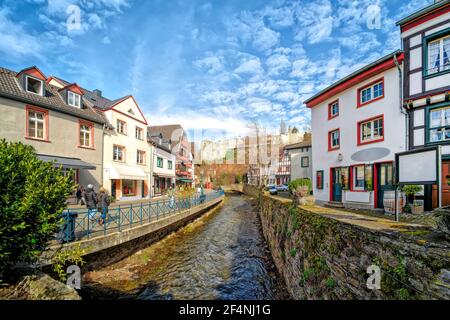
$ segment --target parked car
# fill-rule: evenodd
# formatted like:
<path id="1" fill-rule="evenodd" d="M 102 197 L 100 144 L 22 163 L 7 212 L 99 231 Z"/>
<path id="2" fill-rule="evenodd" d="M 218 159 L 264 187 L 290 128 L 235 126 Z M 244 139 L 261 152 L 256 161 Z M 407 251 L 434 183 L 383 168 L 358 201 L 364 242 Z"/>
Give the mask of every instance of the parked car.
<path id="1" fill-rule="evenodd" d="M 277 191 L 289 191 L 289 189 L 287 185 L 283 184 L 284 185 L 280 185 L 276 186 Z"/>
<path id="2" fill-rule="evenodd" d="M 268 185 L 263 189 L 266 191 L 268 191 L 272 188 L 276 186 L 274 184 L 270 184 Z"/>
<path id="3" fill-rule="evenodd" d="M 275 186 L 271 186 L 270 188 L 269 186 L 269 193 L 272 195 L 276 195 L 278 192 L 277 188 Z"/>

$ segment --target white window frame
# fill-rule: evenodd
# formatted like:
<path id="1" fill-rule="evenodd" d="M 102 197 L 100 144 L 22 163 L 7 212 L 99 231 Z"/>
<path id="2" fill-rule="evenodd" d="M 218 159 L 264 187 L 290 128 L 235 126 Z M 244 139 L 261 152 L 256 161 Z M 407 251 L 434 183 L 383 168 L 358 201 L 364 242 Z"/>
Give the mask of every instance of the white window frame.
<path id="1" fill-rule="evenodd" d="M 427 71 L 427 75 L 430 75 L 438 73 L 443 71 L 450 70 L 450 45 L 448 45 L 447 57 L 448 61 L 447 64 L 444 64 L 444 42 L 447 38 L 450 43 L 450 35 L 447 35 L 441 38 L 428 42 L 427 47 L 427 64 L 428 62 Z M 431 45 L 435 43 L 439 43 L 439 66 L 435 68 L 434 64 L 436 60 L 432 62 L 430 58 L 430 55 Z"/>
<path id="2" fill-rule="evenodd" d="M 135 129 L 135 135 L 137 139 L 142 140 L 143 140 L 144 134 L 144 129 L 140 127 L 136 126 Z M 140 133 L 138 136 L 138 132 Z"/>
<path id="3" fill-rule="evenodd" d="M 330 137 L 330 145 L 331 149 L 336 149 L 340 147 L 340 130 L 334 130 L 329 133 Z M 337 139 L 338 143 L 337 145 L 333 145 L 334 140 L 333 135 L 336 134 L 336 132 L 338 136 Z"/>
<path id="4" fill-rule="evenodd" d="M 88 148 L 91 148 L 92 146 L 92 127 L 86 124 L 80 124 L 80 134 L 82 134 L 83 143 L 81 142 L 81 138 L 80 141 L 80 146 Z M 85 143 L 87 142 L 88 144 Z"/>
<path id="5" fill-rule="evenodd" d="M 450 110 L 450 106 L 445 107 L 432 109 L 429 112 L 429 119 L 428 130 L 429 142 L 437 142 L 450 141 L 450 136 L 448 139 L 447 137 L 447 133 L 450 129 L 450 117 L 446 117 L 447 113 L 447 110 Z M 439 125 L 433 125 L 432 123 L 433 121 L 432 114 L 437 112 L 440 112 L 440 121 Z M 436 137 L 442 137 L 439 139 L 433 139 L 433 136 L 432 132 L 435 131 L 436 133 Z"/>
<path id="6" fill-rule="evenodd" d="M 339 115 L 339 102 L 337 101 L 333 103 L 330 106 L 330 115 L 331 117 L 335 117 Z M 333 111 L 335 111 L 335 112 L 334 114 Z M 335 110 L 334 109 L 335 107 Z"/>
<path id="7" fill-rule="evenodd" d="M 117 132 L 123 134 L 127 135 L 127 125 L 125 121 L 118 119 L 117 120 Z M 119 125 L 120 124 L 122 125 Z"/>
<path id="8" fill-rule="evenodd" d="M 46 123 L 45 119 L 46 115 L 45 113 L 33 110 L 28 110 L 28 129 L 27 136 L 34 139 L 45 140 L 46 138 Z M 34 121 L 34 135 L 30 137 L 30 121 Z M 42 138 L 38 136 L 38 124 L 42 123 Z M 38 119 L 37 115 L 42 113 L 42 119 Z"/>
<path id="9" fill-rule="evenodd" d="M 68 103 L 69 105 L 74 107 L 81 108 L 81 96 L 78 94 L 71 91 L 68 91 L 67 93 L 68 95 L 67 100 L 68 98 Z M 72 103 L 71 101 L 72 99 Z"/>
<path id="10" fill-rule="evenodd" d="M 353 188 L 352 189 L 356 191 L 364 191 L 365 189 L 365 165 L 356 165 L 351 168 L 353 168 L 352 177 L 352 184 Z M 356 186 L 358 168 L 362 168 L 362 177 L 363 185 L 361 186 Z M 360 178 L 359 180 L 361 180 Z"/>
<path id="11" fill-rule="evenodd" d="M 362 122 L 359 124 L 360 128 L 359 127 L 360 141 L 363 142 L 368 142 L 381 139 L 384 138 L 384 120 L 382 116 L 381 116 L 374 119 L 367 121 Z M 382 135 L 375 135 L 375 122 L 377 121 L 381 121 L 381 127 Z M 370 138 L 368 138 L 364 139 L 364 125 L 367 125 L 370 124 Z M 378 131 L 380 128 L 380 126 L 378 126 Z"/>
<path id="12" fill-rule="evenodd" d="M 372 85 L 360 89 L 360 104 L 365 104 L 373 100 L 381 97 L 384 96 L 384 91 L 385 89 L 384 82 L 385 81 L 381 80 L 377 82 L 372 84 Z M 377 96 L 375 96 L 375 87 L 381 84 L 382 86 L 382 94 Z M 370 93 L 368 99 L 365 101 L 363 101 L 364 93 L 368 91 L 370 90 Z"/>
<path id="13" fill-rule="evenodd" d="M 145 164 L 145 151 L 139 150 L 137 150 L 137 164 L 141 164 L 141 165 Z"/>
<path id="14" fill-rule="evenodd" d="M 29 75 L 25 75 L 25 88 L 26 92 L 38 95 L 43 96 L 44 88 L 44 84 L 42 80 L 35 77 Z M 41 84 L 40 92 L 38 93 L 33 92 L 28 90 L 28 79 L 32 79 L 40 82 Z"/>
<path id="15" fill-rule="evenodd" d="M 114 161 L 125 162 L 125 147 L 117 145 L 114 145 L 113 148 L 113 159 Z M 122 159 L 119 159 L 119 154 L 121 150 Z"/>

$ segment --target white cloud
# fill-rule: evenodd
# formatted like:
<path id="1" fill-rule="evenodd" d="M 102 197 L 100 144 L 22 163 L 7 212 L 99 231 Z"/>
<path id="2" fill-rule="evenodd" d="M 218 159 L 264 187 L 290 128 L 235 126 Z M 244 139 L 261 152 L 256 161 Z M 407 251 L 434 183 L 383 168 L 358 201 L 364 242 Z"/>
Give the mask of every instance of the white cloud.
<path id="1" fill-rule="evenodd" d="M 26 56 L 30 56 L 39 59 L 43 59 L 43 49 L 42 44 L 39 38 L 28 33 L 21 24 L 12 21 L 9 17 L 10 13 L 5 7 L 0 10 L 0 51 L 5 58 L 14 59 L 22 58 Z"/>
<path id="2" fill-rule="evenodd" d="M 246 121 L 240 118 L 236 117 L 219 118 L 208 116 L 202 116 L 194 112 L 189 113 L 178 114 L 167 113 L 163 114 L 147 115 L 150 124 L 153 125 L 178 124 L 182 125 L 185 130 L 192 130 L 196 132 L 205 130 L 216 133 L 220 131 L 226 135 L 236 136 L 234 135 L 244 135 L 248 130 Z M 201 131 L 200 135 L 209 135 L 206 133 Z"/>
<path id="3" fill-rule="evenodd" d="M 266 60 L 266 64 L 268 67 L 268 71 L 269 75 L 278 75 L 287 71 L 291 69 L 291 64 L 288 57 L 286 55 L 280 54 L 275 54 L 271 56 Z"/>
<path id="4" fill-rule="evenodd" d="M 223 60 L 223 56 L 220 56 L 214 55 L 210 53 L 207 57 L 194 61 L 194 66 L 201 70 L 205 70 L 207 73 L 212 74 L 216 74 L 223 71 L 224 69 Z"/>
<path id="5" fill-rule="evenodd" d="M 241 75 L 257 75 L 262 73 L 263 71 L 260 60 L 258 57 L 251 57 L 253 58 L 249 58 L 243 59 L 243 60 L 239 66 L 234 70 L 234 73 Z"/>
<path id="6" fill-rule="evenodd" d="M 296 40 L 301 41 L 306 38 L 310 44 L 318 43 L 329 38 L 333 29 L 333 17 L 331 4 L 329 0 L 320 0 L 318 1 L 310 2 L 307 4 L 302 3 L 298 4 L 296 12 L 297 26 Z"/>

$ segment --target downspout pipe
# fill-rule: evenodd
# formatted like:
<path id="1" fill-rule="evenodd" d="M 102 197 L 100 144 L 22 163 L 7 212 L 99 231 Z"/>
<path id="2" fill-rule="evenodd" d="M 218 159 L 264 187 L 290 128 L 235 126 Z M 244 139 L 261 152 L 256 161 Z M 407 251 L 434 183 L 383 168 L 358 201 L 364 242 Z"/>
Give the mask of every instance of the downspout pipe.
<path id="1" fill-rule="evenodd" d="M 405 150 L 406 152 L 409 148 L 408 147 L 409 135 L 408 114 L 404 109 L 403 104 L 404 101 L 403 96 L 403 73 L 400 65 L 397 59 L 397 54 L 394 54 L 393 59 L 399 73 L 399 107 L 400 111 L 404 116 L 405 114 L 405 128 L 406 132 L 405 137 Z"/>

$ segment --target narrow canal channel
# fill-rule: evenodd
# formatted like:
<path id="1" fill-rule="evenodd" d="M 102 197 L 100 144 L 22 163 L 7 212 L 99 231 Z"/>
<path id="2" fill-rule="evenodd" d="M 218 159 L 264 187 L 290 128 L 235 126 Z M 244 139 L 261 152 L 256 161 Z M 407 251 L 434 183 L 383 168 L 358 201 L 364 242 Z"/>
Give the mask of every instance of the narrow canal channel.
<path id="1" fill-rule="evenodd" d="M 245 196 L 233 195 L 226 197 L 224 204 L 213 212 L 199 219 L 162 240 L 119 262 L 102 269 L 85 273 L 82 293 L 83 299 L 255 299 L 287 299 L 286 292 L 282 282 L 277 275 L 261 231 L 261 227 L 256 209 Z"/>

